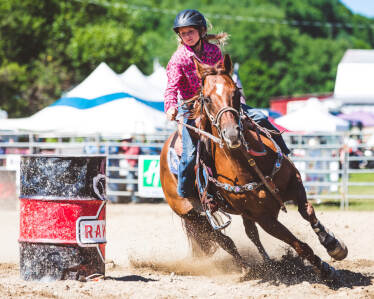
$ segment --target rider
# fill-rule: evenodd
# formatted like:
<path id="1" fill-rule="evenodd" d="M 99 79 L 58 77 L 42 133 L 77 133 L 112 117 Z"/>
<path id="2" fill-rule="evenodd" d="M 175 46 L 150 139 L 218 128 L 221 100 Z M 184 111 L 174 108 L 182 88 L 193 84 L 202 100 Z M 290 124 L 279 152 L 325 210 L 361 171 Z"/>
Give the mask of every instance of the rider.
<path id="1" fill-rule="evenodd" d="M 189 119 L 189 108 L 182 104 L 177 110 L 178 100 L 186 100 L 191 98 L 196 95 L 201 86 L 192 57 L 194 57 L 204 64 L 213 65 L 222 59 L 222 53 L 218 46 L 209 42 L 209 40 L 215 40 L 221 43 L 227 38 L 227 34 L 223 33 L 215 35 L 207 34 L 207 24 L 205 18 L 199 11 L 191 9 L 187 9 L 178 13 L 174 21 L 173 29 L 178 36 L 180 41 L 180 45 L 171 58 L 167 67 L 167 75 L 168 79 L 167 86 L 165 93 L 164 107 L 169 120 L 174 120 L 179 112 L 183 122 L 194 126 L 194 120 Z M 196 145 L 197 141 L 191 138 L 189 130 L 184 126 L 182 128 L 182 145 L 183 149 L 180 162 L 178 169 L 178 194 L 183 197 L 187 198 L 194 197 L 194 168 L 196 157 Z M 267 119 L 266 116 L 259 111 L 243 105 L 244 110 L 246 114 L 259 124 L 272 130 L 276 130 Z M 281 142 L 277 141 L 284 152 L 288 155 L 289 151 L 281 137 Z"/>

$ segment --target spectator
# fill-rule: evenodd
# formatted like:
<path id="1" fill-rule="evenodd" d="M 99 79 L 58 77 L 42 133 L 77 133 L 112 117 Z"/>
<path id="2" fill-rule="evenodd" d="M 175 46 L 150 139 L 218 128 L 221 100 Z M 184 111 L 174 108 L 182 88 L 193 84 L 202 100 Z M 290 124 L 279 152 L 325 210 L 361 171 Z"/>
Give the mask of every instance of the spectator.
<path id="1" fill-rule="evenodd" d="M 5 165 L 5 161 L 3 157 L 1 156 L 4 155 L 5 155 L 6 151 L 6 147 L 0 147 L 0 157 L 1 155 L 0 162 L 0 166 L 4 166 Z M 0 143 L 4 143 L 5 141 L 6 140 L 2 140 L 4 139 L 0 136 Z"/>
<path id="2" fill-rule="evenodd" d="M 108 167 L 119 167 L 119 159 L 117 158 L 109 158 L 108 161 Z M 109 170 L 108 174 L 110 179 L 117 179 L 120 177 L 119 172 L 118 170 Z M 109 186 L 110 191 L 120 191 L 120 185 L 116 183 L 108 183 L 108 188 Z M 109 149 L 109 154 L 111 155 L 118 154 L 119 150 L 118 147 L 110 146 Z M 109 195 L 108 198 L 110 201 L 115 203 L 119 202 L 119 197 L 116 195 Z M 103 150 L 100 150 L 100 153 L 105 152 L 104 148 Z"/>
<path id="3" fill-rule="evenodd" d="M 138 164 L 138 158 L 126 158 L 120 160 L 120 176 L 125 175 L 127 180 L 132 180 L 136 178 L 136 174 L 135 170 Z M 119 153 L 123 155 L 139 155 L 140 151 L 139 147 L 132 144 L 133 139 L 131 137 L 121 140 L 121 145 L 119 149 Z M 135 195 L 136 190 L 136 184 L 132 183 L 128 183 L 126 187 L 127 191 L 131 192 L 131 201 L 134 203 L 138 202 L 138 201 Z"/>

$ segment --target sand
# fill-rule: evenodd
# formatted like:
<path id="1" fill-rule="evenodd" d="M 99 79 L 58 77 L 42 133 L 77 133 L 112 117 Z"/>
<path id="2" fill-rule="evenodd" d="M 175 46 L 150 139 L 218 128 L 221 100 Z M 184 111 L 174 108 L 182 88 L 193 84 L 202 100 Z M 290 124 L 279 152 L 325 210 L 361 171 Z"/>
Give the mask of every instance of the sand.
<path id="1" fill-rule="evenodd" d="M 341 278 L 339 282 L 334 284 L 322 281 L 316 276 L 309 265 L 303 263 L 287 245 L 275 239 L 259 229 L 261 239 L 273 262 L 268 265 L 264 264 L 255 247 L 245 235 L 240 216 L 235 216 L 232 223 L 226 232 L 236 243 L 240 252 L 252 267 L 249 273 L 244 274 L 233 263 L 232 257 L 220 249 L 210 258 L 193 259 L 180 220 L 166 204 L 108 204 L 107 215 L 106 278 L 95 281 L 84 282 L 74 281 L 38 282 L 23 281 L 19 274 L 18 227 L 19 223 L 18 212 L 14 210 L 0 210 L 2 244 L 0 248 L 0 298 L 192 298 L 374 298 L 374 212 L 317 212 L 317 215 L 323 224 L 343 239 L 350 252 L 344 261 L 332 261 L 309 226 L 295 210 L 280 214 L 280 221 L 284 224 L 299 238 L 308 243 L 319 256 L 339 270 Z"/>

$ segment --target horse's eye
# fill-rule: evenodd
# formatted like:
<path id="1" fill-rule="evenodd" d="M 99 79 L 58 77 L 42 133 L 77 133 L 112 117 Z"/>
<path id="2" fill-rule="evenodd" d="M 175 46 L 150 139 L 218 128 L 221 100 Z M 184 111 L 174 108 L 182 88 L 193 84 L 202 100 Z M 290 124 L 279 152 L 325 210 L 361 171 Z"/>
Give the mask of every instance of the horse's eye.
<path id="1" fill-rule="evenodd" d="M 210 97 L 205 97 L 204 100 L 206 103 L 210 103 L 211 101 Z"/>

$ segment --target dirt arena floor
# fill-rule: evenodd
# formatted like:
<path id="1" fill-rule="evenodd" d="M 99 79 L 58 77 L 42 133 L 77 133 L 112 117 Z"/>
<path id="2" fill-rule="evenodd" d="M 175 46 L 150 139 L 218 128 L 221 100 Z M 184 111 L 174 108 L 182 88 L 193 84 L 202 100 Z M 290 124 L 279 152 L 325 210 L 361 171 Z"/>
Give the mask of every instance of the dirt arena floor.
<path id="1" fill-rule="evenodd" d="M 320 257 L 340 270 L 341 280 L 338 284 L 329 284 L 318 279 L 308 265 L 304 265 L 286 245 L 260 230 L 261 239 L 273 261 L 270 265 L 263 264 L 255 246 L 246 238 L 240 217 L 235 217 L 226 233 L 233 238 L 242 254 L 252 266 L 252 270 L 245 275 L 233 265 L 233 260 L 227 253 L 220 249 L 210 258 L 192 259 L 180 220 L 166 204 L 107 205 L 107 260 L 105 280 L 82 282 L 77 281 L 37 282 L 28 282 L 20 279 L 19 270 L 18 233 L 18 212 L 14 210 L 0 210 L 1 235 L 2 239 L 0 249 L 0 298 L 176 298 L 336 298 L 374 298 L 374 212 L 316 212 L 321 221 L 344 240 L 349 249 L 348 257 L 342 262 L 333 262 L 319 243 L 316 236 L 310 227 L 295 210 L 280 214 L 280 220 L 298 237 L 308 243 Z"/>

